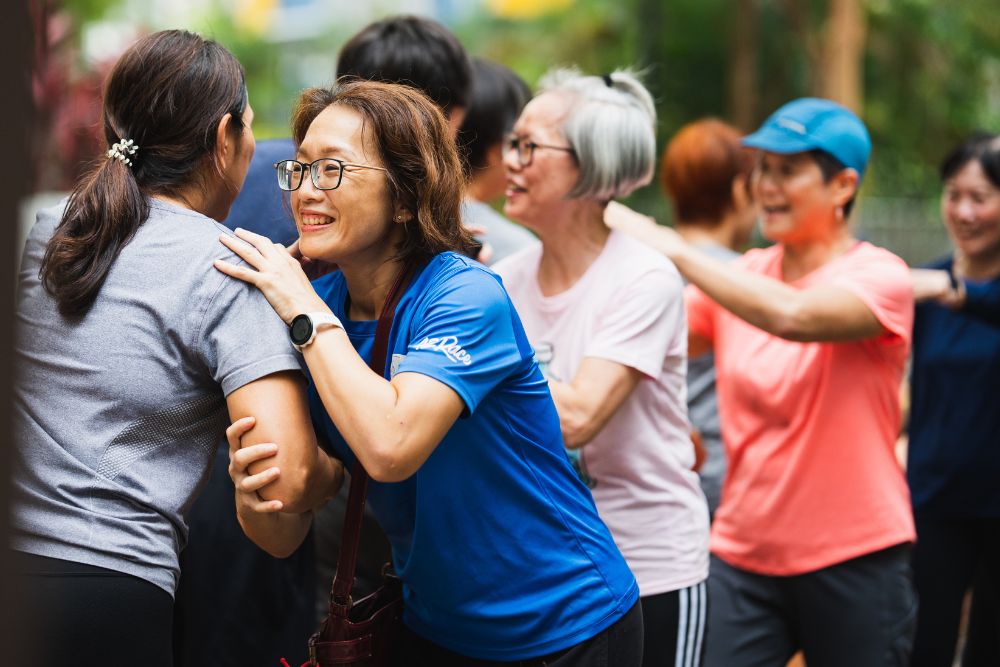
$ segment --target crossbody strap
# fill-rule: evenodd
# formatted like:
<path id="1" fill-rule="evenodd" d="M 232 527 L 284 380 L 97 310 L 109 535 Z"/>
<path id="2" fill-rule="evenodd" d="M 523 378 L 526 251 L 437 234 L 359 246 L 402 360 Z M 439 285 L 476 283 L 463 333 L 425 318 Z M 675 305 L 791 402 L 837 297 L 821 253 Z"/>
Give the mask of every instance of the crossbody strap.
<path id="1" fill-rule="evenodd" d="M 357 456 L 351 475 L 351 482 L 336 573 L 333 581 L 331 593 L 331 609 L 338 606 L 345 614 L 353 602 L 351 597 L 355 576 L 357 555 L 363 511 L 365 503 L 369 476 Z M 378 319 L 370 366 L 373 371 L 384 377 L 389 336 L 396 307 L 402 295 L 406 281 L 411 272 L 408 266 L 404 266 L 398 274 L 387 296 Z"/>

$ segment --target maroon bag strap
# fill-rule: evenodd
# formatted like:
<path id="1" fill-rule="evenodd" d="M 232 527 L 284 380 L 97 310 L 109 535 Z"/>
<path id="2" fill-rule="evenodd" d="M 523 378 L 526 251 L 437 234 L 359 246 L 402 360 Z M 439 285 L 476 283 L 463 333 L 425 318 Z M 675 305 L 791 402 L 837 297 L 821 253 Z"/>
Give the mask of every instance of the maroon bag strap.
<path id="1" fill-rule="evenodd" d="M 351 476 L 351 483 L 336 573 L 333 581 L 331 593 L 331 611 L 335 605 L 345 614 L 353 603 L 351 596 L 355 577 L 356 563 L 360 532 L 369 476 L 357 458 Z M 410 271 L 408 266 L 400 270 L 386 298 L 378 319 L 370 366 L 373 371 L 384 377 L 389 336 L 396 307 L 403 293 L 403 288 Z"/>

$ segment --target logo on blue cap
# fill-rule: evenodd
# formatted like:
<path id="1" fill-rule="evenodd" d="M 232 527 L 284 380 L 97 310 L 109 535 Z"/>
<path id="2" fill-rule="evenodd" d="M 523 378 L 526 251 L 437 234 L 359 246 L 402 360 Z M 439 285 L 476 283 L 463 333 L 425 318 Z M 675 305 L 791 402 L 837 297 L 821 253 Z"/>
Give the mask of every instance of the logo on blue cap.
<path id="1" fill-rule="evenodd" d="M 747 146 L 781 154 L 791 154 L 819 149 L 827 152 L 847 167 L 855 169 L 860 177 L 864 175 L 871 150 L 871 140 L 864 123 L 850 110 L 832 101 L 818 98 L 800 98 L 784 105 L 767 118 L 757 131 L 745 137 L 741 142 Z"/>

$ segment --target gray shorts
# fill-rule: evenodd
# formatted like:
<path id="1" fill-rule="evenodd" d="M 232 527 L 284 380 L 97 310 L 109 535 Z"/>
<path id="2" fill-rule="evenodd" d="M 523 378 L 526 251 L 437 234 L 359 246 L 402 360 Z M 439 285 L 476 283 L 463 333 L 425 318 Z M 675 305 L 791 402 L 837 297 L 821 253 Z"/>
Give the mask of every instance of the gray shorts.
<path id="1" fill-rule="evenodd" d="M 802 649 L 808 667 L 906 667 L 909 663 L 915 627 L 917 603 L 913 588 L 910 564 L 910 545 L 904 544 L 859 557 L 812 572 L 793 576 L 766 576 L 735 568 L 713 555 L 709 579 L 710 606 L 706 638 L 705 667 L 783 667 L 794 653 Z"/>

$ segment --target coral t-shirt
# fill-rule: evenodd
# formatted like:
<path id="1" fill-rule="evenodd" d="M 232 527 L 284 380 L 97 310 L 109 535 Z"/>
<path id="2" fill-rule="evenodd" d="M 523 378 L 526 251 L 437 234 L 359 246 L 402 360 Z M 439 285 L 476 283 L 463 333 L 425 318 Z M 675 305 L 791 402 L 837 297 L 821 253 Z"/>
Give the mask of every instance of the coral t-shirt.
<path id="1" fill-rule="evenodd" d="M 900 421 L 899 390 L 911 341 L 913 298 L 906 263 L 885 250 L 861 241 L 839 257 L 789 285 L 801 289 L 822 286 L 838 286 L 860 297 L 887 331 L 876 338 L 850 342 L 792 342 L 770 334 L 733 315 L 692 286 L 686 292 L 690 331 L 713 341 L 716 358 L 718 403 L 729 467 L 711 534 L 711 551 L 733 566 L 764 575 L 800 575 L 916 538 L 904 475 L 893 454 Z M 781 279 L 782 245 L 749 252 L 734 264 L 745 271 Z"/>

